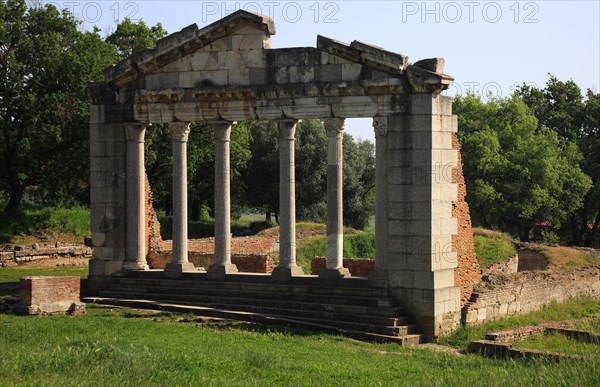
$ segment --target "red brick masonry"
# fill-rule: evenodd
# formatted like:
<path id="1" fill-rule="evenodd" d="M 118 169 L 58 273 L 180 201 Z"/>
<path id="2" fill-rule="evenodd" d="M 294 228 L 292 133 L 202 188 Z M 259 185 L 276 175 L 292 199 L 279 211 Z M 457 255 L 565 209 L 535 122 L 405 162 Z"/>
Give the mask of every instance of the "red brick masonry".
<path id="1" fill-rule="evenodd" d="M 461 288 L 461 307 L 467 303 L 473 290 L 473 286 L 481 280 L 481 269 L 475 255 L 473 234 L 469 209 L 466 199 L 466 186 L 462 168 L 462 161 L 460 151 L 460 145 L 456 133 L 453 133 L 453 148 L 458 150 L 458 160 L 457 165 L 453 170 L 452 175 L 453 183 L 458 183 L 458 200 L 453 202 L 452 216 L 458 219 L 458 234 L 453 240 L 453 251 L 457 252 L 458 267 L 455 270 L 455 286 Z"/>
<path id="2" fill-rule="evenodd" d="M 352 276 L 367 277 L 369 273 L 374 267 L 375 261 L 371 259 L 344 258 L 343 263 L 343 267 L 348 268 Z M 320 270 L 326 268 L 326 261 L 325 257 L 314 257 L 311 262 L 311 274 L 318 275 Z"/>
<path id="3" fill-rule="evenodd" d="M 20 299 L 21 311 L 25 314 L 42 314 L 80 312 L 86 308 L 80 302 L 80 277 L 74 276 L 53 277 L 51 276 L 32 276 L 20 278 Z"/>

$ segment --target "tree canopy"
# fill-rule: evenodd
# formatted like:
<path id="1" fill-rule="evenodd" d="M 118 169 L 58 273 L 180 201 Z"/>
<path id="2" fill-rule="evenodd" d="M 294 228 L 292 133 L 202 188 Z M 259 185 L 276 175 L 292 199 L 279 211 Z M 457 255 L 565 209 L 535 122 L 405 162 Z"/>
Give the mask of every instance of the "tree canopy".
<path id="1" fill-rule="evenodd" d="M 118 58 L 115 48 L 103 40 L 96 29 L 90 32 L 78 30 L 79 22 L 66 11 L 61 13 L 52 5 L 28 9 L 23 0 L 1 0 L 0 5 L 0 145 L 0 191 L 9 198 L 3 213 L 15 216 L 26 191 L 34 199 L 46 202 L 60 202 L 85 201 L 88 196 L 88 174 L 89 166 L 87 162 L 89 145 L 89 109 L 85 89 L 87 81 L 101 77 L 101 70 Z"/>
<path id="2" fill-rule="evenodd" d="M 467 198 L 475 222 L 488 227 L 496 227 L 511 231 L 520 236 L 522 240 L 528 240 L 530 231 L 536 222 L 549 221 L 558 226 L 568 218 L 569 214 L 582 206 L 584 196 L 591 186 L 591 180 L 580 168 L 581 154 L 575 145 L 559 141 L 557 133 L 545 127 L 539 127 L 537 118 L 524 102 L 516 95 L 503 99 L 493 99 L 489 102 L 483 102 L 479 96 L 455 97 L 454 110 L 459 118 L 459 130 L 463 154 L 465 180 L 467 187 Z"/>
<path id="3" fill-rule="evenodd" d="M 592 187 L 582 199 L 582 205 L 569 213 L 569 228 L 571 236 L 571 242 L 578 245 L 591 246 L 600 227 L 600 94 L 588 89 L 584 97 L 579 86 L 573 80 L 561 81 L 551 75 L 545 88 L 541 89 L 524 85 L 516 92 L 532 110 L 538 119 L 538 127 L 554 131 L 565 147 L 577 148 L 582 156 L 572 161 L 577 162 L 586 175 L 591 177 Z"/>

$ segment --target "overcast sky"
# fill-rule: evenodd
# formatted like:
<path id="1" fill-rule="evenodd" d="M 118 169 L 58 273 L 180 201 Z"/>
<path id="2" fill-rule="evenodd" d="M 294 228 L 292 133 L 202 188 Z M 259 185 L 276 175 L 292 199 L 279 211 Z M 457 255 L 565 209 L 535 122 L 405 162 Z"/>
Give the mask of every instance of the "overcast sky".
<path id="1" fill-rule="evenodd" d="M 160 22 L 169 33 L 175 32 L 193 23 L 205 26 L 239 9 L 262 13 L 274 19 L 277 32 L 271 39 L 272 48 L 308 46 L 315 47 L 318 34 L 346 42 L 358 40 L 409 56 L 411 62 L 430 57 L 443 57 L 446 61 L 445 72 L 455 77 L 455 85 L 447 94 L 465 93 L 469 90 L 485 95 L 489 92 L 497 96 L 509 96 L 516 84 L 529 83 L 544 87 L 550 73 L 562 80 L 572 79 L 584 89 L 600 90 L 600 1 L 356 1 L 169 1 L 163 0 L 109 1 L 51 1 L 60 8 L 68 8 L 90 28 L 95 25 L 105 33 L 112 31 L 117 23 L 127 16 L 135 20 L 143 19 L 149 26 Z M 370 120 L 348 120 L 346 128 L 353 136 L 374 139 Z"/>

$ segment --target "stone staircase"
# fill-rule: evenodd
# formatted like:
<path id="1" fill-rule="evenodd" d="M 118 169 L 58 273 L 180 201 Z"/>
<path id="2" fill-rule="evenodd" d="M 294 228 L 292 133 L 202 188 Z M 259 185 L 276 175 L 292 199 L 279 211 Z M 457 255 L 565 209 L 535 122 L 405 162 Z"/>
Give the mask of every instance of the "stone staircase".
<path id="1" fill-rule="evenodd" d="M 227 280 L 222 282 L 208 281 L 205 273 L 185 273 L 181 279 L 164 279 L 161 271 L 131 272 L 128 276 L 116 278 L 109 290 L 101 291 L 97 297 L 86 297 L 83 301 L 107 304 L 191 313 L 204 316 L 261 322 L 291 326 L 343 335 L 362 340 L 380 342 L 394 342 L 404 345 L 415 345 L 421 343 L 421 335 L 417 334 L 417 327 L 411 324 L 384 289 L 369 288 L 366 278 L 349 278 L 341 280 L 337 286 L 325 286 L 314 276 L 294 277 L 291 284 L 274 284 L 269 275 L 240 274 L 227 276 Z"/>

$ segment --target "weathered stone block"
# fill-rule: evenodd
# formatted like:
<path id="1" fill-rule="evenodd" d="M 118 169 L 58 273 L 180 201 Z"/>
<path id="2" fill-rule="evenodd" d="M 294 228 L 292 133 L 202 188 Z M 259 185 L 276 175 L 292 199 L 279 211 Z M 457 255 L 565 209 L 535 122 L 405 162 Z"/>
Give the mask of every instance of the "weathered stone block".
<path id="1" fill-rule="evenodd" d="M 315 81 L 326 82 L 337 82 L 342 81 L 342 67 L 339 63 L 334 65 L 325 65 L 315 66 L 314 69 L 315 77 Z"/>
<path id="2" fill-rule="evenodd" d="M 439 246 L 440 250 L 441 251 L 431 254 L 431 270 L 438 271 L 436 270 L 455 269 L 457 266 L 458 261 L 457 258 L 457 253 L 454 251 L 450 251 L 451 246 Z"/>
<path id="3" fill-rule="evenodd" d="M 341 64 L 341 66 L 342 80 L 346 81 L 350 81 L 359 79 L 362 69 L 363 71 L 363 67 L 361 64 L 353 63 L 344 63 L 346 64 Z"/>
<path id="4" fill-rule="evenodd" d="M 121 271 L 123 265 L 123 261 L 106 261 L 104 275 L 113 275 Z"/>
<path id="5" fill-rule="evenodd" d="M 238 85 L 242 86 L 251 84 L 250 83 L 249 69 L 233 69 L 228 71 L 228 85 Z"/>
<path id="6" fill-rule="evenodd" d="M 336 117 L 374 117 L 377 113 L 378 106 L 373 97 L 367 96 L 348 96 L 339 98 L 339 103 L 333 103 L 331 109 Z"/>
<path id="7" fill-rule="evenodd" d="M 262 68 L 266 67 L 264 57 L 264 50 L 245 50 L 240 52 L 242 61 L 247 69 L 254 68 Z"/>
<path id="8" fill-rule="evenodd" d="M 232 50 L 257 50 L 265 48 L 268 41 L 265 41 L 265 37 L 264 33 L 253 33 L 255 34 L 250 34 L 232 35 Z"/>
<path id="9" fill-rule="evenodd" d="M 191 55 L 190 59 L 191 65 L 191 71 L 202 71 L 219 70 L 219 63 L 218 52 L 198 52 Z"/>
<path id="10" fill-rule="evenodd" d="M 239 69 L 246 68 L 241 53 L 238 51 L 222 51 L 218 53 L 218 59 L 219 69 Z"/>
<path id="11" fill-rule="evenodd" d="M 104 275 L 105 269 L 105 260 L 100 259 L 96 258 L 94 258 L 89 261 L 89 275 L 92 276 Z M 94 248 L 94 257 L 96 256 L 96 252 L 98 248 Z"/>
<path id="12" fill-rule="evenodd" d="M 161 68 L 161 72 L 184 72 L 192 70 L 191 59 L 191 55 L 187 55 L 179 59 L 167 64 Z"/>
<path id="13" fill-rule="evenodd" d="M 105 109 L 104 105 L 90 105 L 90 123 L 93 124 L 104 123 L 105 121 Z"/>
<path id="14" fill-rule="evenodd" d="M 439 192 L 439 197 L 434 196 L 432 200 L 446 201 L 450 202 L 458 200 L 458 185 L 451 183 L 439 183 Z"/>
<path id="15" fill-rule="evenodd" d="M 411 94 L 411 108 L 410 113 L 413 115 L 441 115 L 452 116 L 452 101 L 451 97 L 440 95 L 435 96 L 431 94 L 422 93 L 424 94 Z"/>
<path id="16" fill-rule="evenodd" d="M 314 81 L 314 67 L 310 66 L 289 66 L 289 81 L 292 83 L 306 83 Z"/>
<path id="17" fill-rule="evenodd" d="M 232 48 L 232 37 L 230 36 L 225 36 L 224 38 L 216 40 L 210 44 L 210 51 L 224 51 L 231 50 Z M 240 32 L 239 30 L 238 33 Z"/>
<path id="18" fill-rule="evenodd" d="M 105 246 L 106 238 L 106 237 L 105 233 L 97 232 L 93 232 L 91 236 L 93 245 L 96 246 L 100 247 Z"/>

